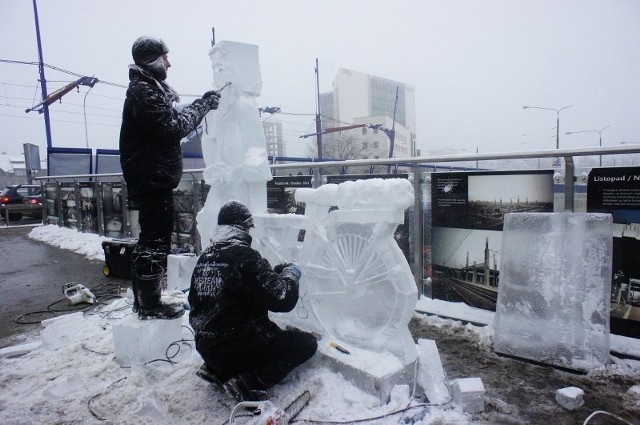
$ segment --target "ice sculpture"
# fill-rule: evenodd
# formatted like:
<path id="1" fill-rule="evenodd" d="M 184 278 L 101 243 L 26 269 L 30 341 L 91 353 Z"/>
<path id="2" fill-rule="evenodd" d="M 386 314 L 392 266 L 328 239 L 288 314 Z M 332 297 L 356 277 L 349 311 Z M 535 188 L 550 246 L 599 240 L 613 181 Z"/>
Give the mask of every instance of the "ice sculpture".
<path id="1" fill-rule="evenodd" d="M 405 209 L 413 203 L 413 187 L 407 179 L 376 179 L 322 186 L 318 189 L 299 189 L 296 193 L 297 202 L 306 202 L 306 216 L 266 214 L 267 198 L 266 183 L 271 177 L 266 150 L 266 144 L 255 98 L 260 94 L 261 82 L 257 46 L 223 40 L 210 49 L 214 90 L 224 87 L 218 109 L 209 113 L 203 124 L 202 150 L 206 166 L 203 177 L 211 187 L 204 206 L 197 216 L 197 226 L 203 245 L 207 244 L 216 225 L 219 208 L 229 200 L 234 199 L 246 204 L 254 216 L 256 228 L 252 230 L 254 245 L 274 266 L 281 262 L 297 262 L 303 270 L 299 303 L 288 318 L 304 329 L 317 331 L 325 337 L 334 339 L 365 349 L 391 352 L 406 365 L 414 361 L 417 353 L 407 325 L 417 301 L 417 289 L 410 269 L 393 236 L 396 227 L 403 222 Z M 338 210 L 328 212 L 334 205 Z"/>
<path id="2" fill-rule="evenodd" d="M 612 269 L 612 219 L 610 214 L 580 213 L 515 213 L 505 215 L 502 250 L 504 254 L 501 266 L 495 323 L 494 351 L 571 369 L 586 371 L 609 363 L 609 338 L 610 292 Z"/>
<path id="3" fill-rule="evenodd" d="M 213 74 L 213 88 L 219 90 L 224 87 L 218 109 L 209 113 L 203 123 L 204 128 L 201 144 L 206 167 L 203 173 L 203 178 L 211 187 L 204 207 L 197 215 L 197 228 L 204 246 L 208 244 L 211 234 L 217 223 L 218 211 L 225 202 L 234 199 L 244 203 L 253 214 L 265 213 L 267 208 L 266 193 L 266 182 L 272 179 L 268 162 L 264 133 L 255 98 L 260 95 L 262 86 L 258 54 L 258 46 L 236 42 L 222 41 L 212 47 L 210 52 Z"/>
<path id="4" fill-rule="evenodd" d="M 417 359 L 416 349 L 407 326 L 417 300 L 417 289 L 409 265 L 393 237 L 396 227 L 403 222 L 405 209 L 413 203 L 413 187 L 407 179 L 369 179 L 321 186 L 317 189 L 298 189 L 295 194 L 297 202 L 306 202 L 306 217 L 284 216 L 282 222 L 270 217 L 257 217 L 255 234 L 259 250 L 273 263 L 287 260 L 281 253 L 288 252 L 290 260 L 299 263 L 304 273 L 300 283 L 300 299 L 295 309 L 290 313 L 278 316 L 301 328 L 321 333 L 323 337 L 345 342 L 354 346 L 379 352 L 388 351 L 407 364 Z M 300 241 L 300 230 L 304 230 L 304 242 Z M 330 211 L 335 205 L 339 209 Z"/>

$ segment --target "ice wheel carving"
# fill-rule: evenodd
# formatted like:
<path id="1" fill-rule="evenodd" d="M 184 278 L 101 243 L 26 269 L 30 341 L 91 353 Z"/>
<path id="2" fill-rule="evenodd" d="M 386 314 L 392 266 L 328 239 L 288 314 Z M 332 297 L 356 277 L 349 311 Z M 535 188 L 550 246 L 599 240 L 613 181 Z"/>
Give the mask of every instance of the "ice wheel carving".
<path id="1" fill-rule="evenodd" d="M 382 348 L 406 326 L 415 302 L 415 286 L 412 280 L 407 281 L 405 271 L 406 261 L 392 236 L 397 223 L 369 223 L 336 223 L 325 231 L 314 231 L 305 242 L 307 249 L 303 250 L 303 260 L 305 275 L 304 300 L 322 327 L 335 337 L 358 346 L 374 348 Z"/>

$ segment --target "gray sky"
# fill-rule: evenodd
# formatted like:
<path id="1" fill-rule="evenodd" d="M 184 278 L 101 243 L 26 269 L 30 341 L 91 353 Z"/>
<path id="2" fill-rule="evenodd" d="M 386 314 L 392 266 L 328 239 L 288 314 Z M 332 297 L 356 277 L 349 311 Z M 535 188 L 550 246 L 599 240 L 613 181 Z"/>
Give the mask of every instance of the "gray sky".
<path id="1" fill-rule="evenodd" d="M 297 137 L 314 131 L 315 95 L 315 58 L 319 59 L 320 91 L 329 91 L 338 67 L 346 68 L 414 85 L 416 93 L 418 147 L 425 152 L 441 149 L 463 149 L 469 152 L 504 152 L 555 148 L 556 111 L 521 108 L 526 105 L 558 109 L 574 105 L 560 113 L 561 148 L 598 146 L 598 133 L 563 135 L 567 131 L 598 130 L 609 125 L 602 133 L 603 145 L 618 145 L 622 142 L 640 142 L 640 0 L 624 0 L 310 0 L 236 1 L 186 0 L 122 1 L 38 0 L 38 8 L 45 64 L 126 86 L 131 43 L 141 34 L 160 36 L 168 44 L 171 64 L 167 82 L 181 94 L 200 94 L 211 88 L 211 69 L 208 55 L 212 25 L 216 28 L 216 39 L 259 44 L 263 86 L 258 106 L 279 106 L 286 114 L 273 117 L 282 121 L 289 155 L 304 155 L 311 140 Z M 125 89 L 100 83 L 88 93 L 84 86 L 50 107 L 54 147 L 86 147 L 117 150 L 121 108 Z M 47 148 L 42 115 L 23 112 L 39 95 L 37 66 L 0 63 L 0 153 L 21 154 L 24 141 Z M 0 60 L 38 61 L 32 0 L 0 0 Z M 47 68 L 45 72 L 50 93 L 77 77 Z M 83 102 L 86 97 L 87 134 L 86 138 Z"/>

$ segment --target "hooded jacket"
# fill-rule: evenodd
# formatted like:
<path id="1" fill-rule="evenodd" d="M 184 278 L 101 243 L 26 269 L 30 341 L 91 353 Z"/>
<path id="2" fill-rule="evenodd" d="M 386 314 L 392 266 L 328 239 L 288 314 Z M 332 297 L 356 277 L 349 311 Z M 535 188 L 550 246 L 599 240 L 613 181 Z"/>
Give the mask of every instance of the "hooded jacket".
<path id="1" fill-rule="evenodd" d="M 285 270 L 281 273 L 275 272 L 267 261 L 255 250 L 250 247 L 252 238 L 244 229 L 231 225 L 218 225 L 215 230 L 211 245 L 202 253 L 193 272 L 188 300 L 190 305 L 190 323 L 195 332 L 197 351 L 231 350 L 243 344 L 247 338 L 256 338 L 266 341 L 273 332 L 277 332 L 277 326 L 268 319 L 268 312 L 287 312 L 292 310 L 297 303 L 299 287 L 297 277 Z"/>
<path id="2" fill-rule="evenodd" d="M 129 72 L 130 82 L 124 103 L 119 145 L 121 165 L 129 194 L 134 198 L 158 190 L 172 190 L 177 186 L 182 176 L 182 157 L 180 141 L 194 130 L 210 109 L 208 103 L 199 98 L 190 105 L 186 106 L 179 112 L 173 105 L 178 96 L 167 84 L 154 78 L 150 72 L 139 66 L 131 65 Z"/>

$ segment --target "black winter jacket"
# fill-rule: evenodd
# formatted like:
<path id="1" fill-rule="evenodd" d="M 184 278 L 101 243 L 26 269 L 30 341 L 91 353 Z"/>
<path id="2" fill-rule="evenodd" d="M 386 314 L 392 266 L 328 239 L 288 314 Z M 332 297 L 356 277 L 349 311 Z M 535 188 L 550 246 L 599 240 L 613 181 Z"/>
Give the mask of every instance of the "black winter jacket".
<path id="1" fill-rule="evenodd" d="M 121 165 L 129 194 L 134 197 L 158 190 L 172 190 L 177 186 L 182 176 L 182 157 L 180 141 L 196 128 L 199 123 L 210 109 L 209 105 L 201 99 L 197 99 L 190 105 L 185 107 L 179 112 L 173 107 L 174 91 L 167 85 L 156 80 L 141 67 L 131 66 L 129 72 L 130 83 L 124 103 L 119 145 Z"/>
<path id="2" fill-rule="evenodd" d="M 299 286 L 297 278 L 285 271 L 279 274 L 273 270 L 268 261 L 250 246 L 252 238 L 246 231 L 229 225 L 218 225 L 212 238 L 212 244 L 202 253 L 193 272 L 188 300 L 190 305 L 190 323 L 195 332 L 198 351 L 204 349 L 209 351 L 241 344 L 245 338 L 262 337 L 276 326 L 268 317 L 268 311 L 279 312 L 290 312 L 297 303 Z"/>

